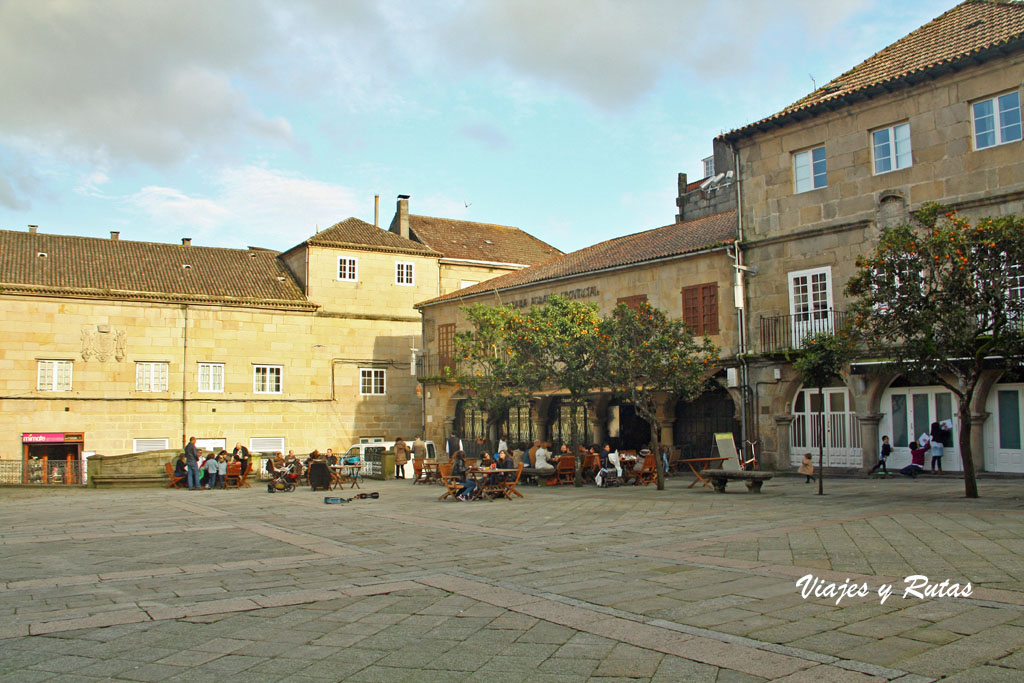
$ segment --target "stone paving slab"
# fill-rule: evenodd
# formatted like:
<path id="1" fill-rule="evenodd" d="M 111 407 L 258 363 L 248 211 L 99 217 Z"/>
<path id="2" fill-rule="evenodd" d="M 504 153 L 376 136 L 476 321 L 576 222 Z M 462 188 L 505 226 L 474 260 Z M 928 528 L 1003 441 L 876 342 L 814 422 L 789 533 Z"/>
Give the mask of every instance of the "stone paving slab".
<path id="1" fill-rule="evenodd" d="M 1024 508 L 1016 481 L 984 480 L 981 500 L 967 501 L 957 480 L 831 480 L 820 498 L 796 479 L 776 478 L 759 497 L 686 489 L 684 479 L 670 479 L 667 488 L 526 487 L 524 500 L 471 503 L 438 502 L 439 489 L 400 482 L 373 482 L 382 498 L 329 506 L 306 488 L 288 496 L 271 496 L 257 489 L 217 492 L 0 489 L 0 680 L 262 680 L 713 681 L 839 681 L 1024 680 Z M 971 596 L 916 598 L 904 592 L 903 578 L 913 573 L 973 586 Z M 867 584 L 868 597 L 802 596 L 795 582 L 808 573 L 825 582 Z M 885 584 L 894 588 L 884 605 L 876 592 Z"/>

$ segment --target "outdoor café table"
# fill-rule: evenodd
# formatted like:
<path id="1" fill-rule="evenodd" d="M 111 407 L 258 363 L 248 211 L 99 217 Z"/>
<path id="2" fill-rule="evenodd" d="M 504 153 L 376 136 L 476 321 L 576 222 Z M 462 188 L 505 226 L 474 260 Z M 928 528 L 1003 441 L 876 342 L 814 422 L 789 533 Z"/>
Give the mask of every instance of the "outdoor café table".
<path id="1" fill-rule="evenodd" d="M 439 462 L 425 460 L 421 463 L 423 482 L 428 483 L 440 483 L 440 477 Z"/>
<path id="2" fill-rule="evenodd" d="M 332 477 L 332 482 L 333 488 L 343 488 L 344 483 L 351 482 L 350 488 L 361 488 L 359 484 L 359 473 L 361 466 L 360 464 L 343 464 L 330 466 Z"/>
<path id="3" fill-rule="evenodd" d="M 480 496 L 487 498 L 489 500 L 493 500 L 493 495 L 486 483 L 489 475 L 500 474 L 510 474 L 514 476 L 517 470 L 474 467 L 469 467 L 466 471 L 467 477 L 473 478 L 476 483 L 476 488 Z M 502 492 L 503 497 L 505 492 Z"/>
<path id="4" fill-rule="evenodd" d="M 706 487 L 711 485 L 709 481 L 703 477 L 701 473 L 708 469 L 711 463 L 715 463 L 725 461 L 727 457 L 710 457 L 706 458 L 698 458 L 682 459 L 677 462 L 684 463 L 691 469 L 696 478 L 687 488 L 691 488 L 699 482 Z"/>

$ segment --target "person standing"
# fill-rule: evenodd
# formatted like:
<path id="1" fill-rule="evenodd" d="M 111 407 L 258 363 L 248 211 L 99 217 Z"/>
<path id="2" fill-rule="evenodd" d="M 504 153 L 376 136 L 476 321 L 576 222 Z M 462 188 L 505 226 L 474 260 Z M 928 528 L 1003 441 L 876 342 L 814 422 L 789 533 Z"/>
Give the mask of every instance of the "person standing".
<path id="1" fill-rule="evenodd" d="M 395 464 L 396 470 L 395 475 L 397 479 L 405 479 L 404 472 L 404 467 L 409 458 L 409 447 L 401 437 L 397 437 L 394 444 Z"/>
<path id="2" fill-rule="evenodd" d="M 803 457 L 802 462 L 797 472 L 806 476 L 805 483 L 809 483 L 814 480 L 815 481 L 813 459 L 811 453 L 806 453 Z"/>
<path id="3" fill-rule="evenodd" d="M 461 440 L 453 430 L 450 436 L 446 439 L 445 446 L 445 451 L 449 460 L 453 460 L 455 453 L 463 450 L 463 445 Z"/>
<path id="4" fill-rule="evenodd" d="M 218 472 L 219 468 L 217 458 L 211 453 L 204 463 L 206 474 L 206 489 L 211 490 L 216 487 L 218 476 Z"/>
<path id="5" fill-rule="evenodd" d="M 217 457 L 218 471 L 217 476 L 216 487 L 222 489 L 226 488 L 226 476 L 228 456 L 226 452 L 222 450 L 221 452 Z"/>
<path id="6" fill-rule="evenodd" d="M 877 469 L 881 468 L 883 474 L 887 475 L 888 473 L 886 466 L 887 457 L 891 454 L 892 450 L 888 436 L 883 436 L 878 462 L 869 470 L 868 475 L 873 474 Z"/>
<path id="7" fill-rule="evenodd" d="M 942 474 L 942 458 L 944 454 L 944 447 L 947 441 L 949 433 L 941 422 L 937 421 L 932 423 L 930 428 L 931 460 L 931 474 Z"/>
<path id="8" fill-rule="evenodd" d="M 426 443 L 422 440 L 422 435 L 417 435 L 412 447 L 413 453 L 413 457 L 416 459 L 426 459 L 427 453 Z"/>
<path id="9" fill-rule="evenodd" d="M 188 490 L 199 490 L 199 471 L 198 466 L 199 450 L 196 446 L 196 437 L 192 436 L 184 450 L 186 463 Z"/>

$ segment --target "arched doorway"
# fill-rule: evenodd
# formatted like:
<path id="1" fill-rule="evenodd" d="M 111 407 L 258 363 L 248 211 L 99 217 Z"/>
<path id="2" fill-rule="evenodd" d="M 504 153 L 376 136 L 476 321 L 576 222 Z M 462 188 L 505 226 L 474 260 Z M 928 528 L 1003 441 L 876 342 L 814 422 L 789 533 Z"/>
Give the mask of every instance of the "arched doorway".
<path id="1" fill-rule="evenodd" d="M 742 446 L 742 425 L 736 418 L 735 404 L 727 390 L 720 386 L 707 390 L 693 402 L 677 402 L 673 430 L 674 444 L 680 449 L 682 458 L 711 456 L 715 432 L 731 432 L 738 449 Z"/>
<path id="2" fill-rule="evenodd" d="M 649 422 L 637 414 L 635 407 L 631 403 L 614 402 L 609 405 L 608 424 L 609 441 L 614 449 L 621 449 L 638 450 L 649 446 L 651 439 L 651 428 Z"/>
<path id="3" fill-rule="evenodd" d="M 802 388 L 794 398 L 792 410 L 793 420 L 790 426 L 790 463 L 798 467 L 804 454 L 810 452 L 816 460 L 820 444 L 824 443 L 824 467 L 857 468 L 861 467 L 863 460 L 860 431 L 860 425 L 846 386 L 824 387 L 820 396 L 817 388 Z"/>
<path id="4" fill-rule="evenodd" d="M 556 449 L 560 447 L 562 443 L 569 444 L 571 440 L 572 430 L 572 413 L 570 400 L 559 397 L 552 400 L 548 409 L 550 439 Z M 577 407 L 576 414 L 576 433 L 580 444 L 592 444 L 592 439 L 590 426 L 587 414 L 590 407 L 587 401 Z"/>

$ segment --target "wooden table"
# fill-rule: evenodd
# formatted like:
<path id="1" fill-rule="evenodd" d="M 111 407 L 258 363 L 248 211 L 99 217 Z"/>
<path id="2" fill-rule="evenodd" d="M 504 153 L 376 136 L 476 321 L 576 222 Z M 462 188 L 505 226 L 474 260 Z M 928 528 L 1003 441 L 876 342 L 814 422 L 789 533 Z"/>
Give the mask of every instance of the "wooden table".
<path id="1" fill-rule="evenodd" d="M 478 495 L 486 498 L 489 500 L 493 500 L 498 485 L 493 485 L 489 486 L 485 483 L 490 475 L 495 475 L 510 474 L 514 476 L 518 470 L 510 469 L 484 468 L 475 467 L 468 467 L 466 473 L 467 477 L 473 478 L 476 483 L 476 489 L 479 493 Z M 502 477 L 500 496 L 506 497 L 506 488 Z"/>
<path id="2" fill-rule="evenodd" d="M 343 488 L 345 483 L 351 482 L 350 488 L 361 488 L 359 483 L 361 464 L 345 464 L 330 466 L 332 481 L 332 488 Z"/>
<path id="3" fill-rule="evenodd" d="M 710 482 L 701 474 L 708 469 L 711 464 L 725 461 L 727 457 L 709 457 L 707 458 L 698 458 L 682 459 L 677 462 L 681 463 L 685 463 L 691 470 L 695 476 L 695 480 L 687 488 L 691 488 L 699 482 L 706 487 L 711 486 Z"/>
<path id="4" fill-rule="evenodd" d="M 424 483 L 440 483 L 440 475 L 439 464 L 435 461 L 424 461 L 420 464 L 421 470 L 421 478 L 413 481 L 420 481 Z"/>

